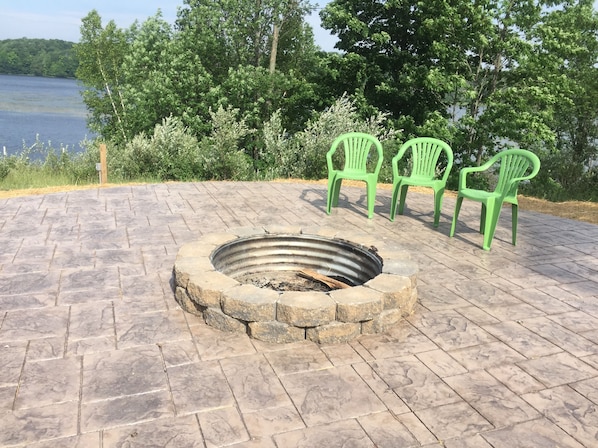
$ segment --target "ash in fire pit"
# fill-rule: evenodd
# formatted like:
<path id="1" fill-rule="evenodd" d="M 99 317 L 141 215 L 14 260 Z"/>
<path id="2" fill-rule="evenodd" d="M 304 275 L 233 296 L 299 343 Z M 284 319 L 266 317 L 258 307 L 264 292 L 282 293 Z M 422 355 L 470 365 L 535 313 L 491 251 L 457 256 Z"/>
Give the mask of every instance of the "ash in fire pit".
<path id="1" fill-rule="evenodd" d="M 268 288 L 279 292 L 288 291 L 315 291 L 328 292 L 335 289 L 354 286 L 346 279 L 339 277 L 334 278 L 322 275 L 314 271 L 303 271 L 279 271 L 263 272 L 252 274 L 246 274 L 236 278 L 236 280 L 243 284 L 250 284 L 262 288 Z"/>
<path id="2" fill-rule="evenodd" d="M 246 232 L 205 235 L 200 241 L 188 244 L 180 249 L 174 266 L 175 298 L 185 311 L 204 317 L 207 324 L 226 331 L 242 331 L 254 338 L 270 342 L 289 342 L 306 339 L 322 343 L 347 341 L 362 334 L 382 332 L 412 312 L 417 299 L 416 283 L 417 267 L 397 245 L 377 240 L 369 235 L 351 235 L 351 242 L 339 232 L 332 238 L 325 236 L 335 232 L 330 229 L 322 229 L 313 233 L 270 232 L 267 228 Z"/>

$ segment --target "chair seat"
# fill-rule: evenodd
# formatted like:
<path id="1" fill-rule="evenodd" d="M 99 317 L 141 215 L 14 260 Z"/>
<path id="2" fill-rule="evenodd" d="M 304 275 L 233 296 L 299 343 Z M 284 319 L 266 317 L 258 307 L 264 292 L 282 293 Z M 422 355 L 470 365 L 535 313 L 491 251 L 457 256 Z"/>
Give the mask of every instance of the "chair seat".
<path id="1" fill-rule="evenodd" d="M 342 178 L 347 179 L 361 181 L 367 181 L 373 177 L 377 177 L 376 173 L 360 173 L 345 171 L 338 170 L 334 170 L 333 175 L 338 179 Z"/>
<path id="2" fill-rule="evenodd" d="M 502 150 L 481 166 L 463 168 L 459 174 L 459 186 L 453 219 L 449 236 L 454 236 L 458 217 L 462 202 L 464 198 L 482 203 L 482 209 L 480 219 L 480 233 L 484 234 L 482 248 L 489 251 L 495 233 L 498 220 L 504 203 L 512 203 L 512 244 L 516 245 L 518 212 L 517 195 L 518 186 L 521 181 L 532 179 L 538 172 L 540 168 L 540 159 L 530 151 L 519 149 Z M 467 188 L 467 176 L 471 173 L 489 171 L 498 164 L 500 165 L 496 185 L 493 191 Z"/>
<path id="3" fill-rule="evenodd" d="M 466 198 L 478 201 L 484 201 L 490 198 L 496 198 L 496 199 L 500 198 L 500 194 L 495 192 L 480 190 L 466 188 L 458 192 L 459 196 L 466 197 Z"/>
<path id="4" fill-rule="evenodd" d="M 438 227 L 443 195 L 447 180 L 453 164 L 453 153 L 451 147 L 444 141 L 428 137 L 417 137 L 409 140 L 402 145 L 397 154 L 392 160 L 393 182 L 393 192 L 391 201 L 390 220 L 394 221 L 397 211 L 397 203 L 399 215 L 403 214 L 406 196 L 409 186 L 418 186 L 432 188 L 434 192 L 434 227 Z M 409 175 L 399 175 L 398 163 L 409 151 L 411 155 L 411 171 Z M 446 161 L 443 174 L 439 179 L 437 174 L 442 171 L 442 161 L 441 156 L 444 152 Z"/>
<path id="5" fill-rule="evenodd" d="M 412 177 L 400 176 L 398 180 L 403 185 L 419 186 L 433 188 L 443 187 L 444 183 L 441 179 L 431 179 L 433 180 L 428 179 Z"/>
<path id="6" fill-rule="evenodd" d="M 344 134 L 336 138 L 326 156 L 328 172 L 327 214 L 331 214 L 331 208 L 337 206 L 342 182 L 343 179 L 362 181 L 366 182 L 366 187 L 368 214 L 369 219 L 373 218 L 377 182 L 383 159 L 383 149 L 381 144 L 375 136 L 364 133 L 353 132 Z M 344 148 L 343 169 L 335 169 L 335 153 L 338 147 Z M 377 157 L 375 168 L 368 170 L 371 156 Z"/>

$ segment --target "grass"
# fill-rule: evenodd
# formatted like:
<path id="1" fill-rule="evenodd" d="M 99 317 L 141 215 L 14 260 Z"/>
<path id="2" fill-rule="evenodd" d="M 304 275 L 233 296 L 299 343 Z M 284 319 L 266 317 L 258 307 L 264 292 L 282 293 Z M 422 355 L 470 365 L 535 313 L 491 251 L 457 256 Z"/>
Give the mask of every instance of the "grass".
<path id="1" fill-rule="evenodd" d="M 36 189 L 52 187 L 63 187 L 70 184 L 72 182 L 70 176 L 60 173 L 48 173 L 43 170 L 33 170 L 29 169 L 27 170 L 11 171 L 0 183 L 0 189 L 9 191 L 16 190 L 21 190 Z"/>

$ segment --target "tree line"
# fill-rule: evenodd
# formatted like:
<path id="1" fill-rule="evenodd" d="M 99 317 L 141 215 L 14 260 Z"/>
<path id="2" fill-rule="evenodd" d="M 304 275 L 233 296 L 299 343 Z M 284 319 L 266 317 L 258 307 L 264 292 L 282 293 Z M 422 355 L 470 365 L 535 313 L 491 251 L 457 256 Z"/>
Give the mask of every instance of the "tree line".
<path id="1" fill-rule="evenodd" d="M 32 39 L 23 38 L 15 39 L 0 40 L 0 74 L 25 75 L 65 78 L 75 78 L 75 74 L 78 64 L 78 60 L 74 50 L 74 43 L 55 39 Z"/>
<path id="2" fill-rule="evenodd" d="M 382 138 L 389 161 L 401 141 L 414 136 L 433 136 L 447 141 L 455 151 L 454 187 L 459 168 L 482 163 L 507 146 L 521 147 L 535 152 L 543 162 L 540 174 L 528 187 L 529 192 L 552 199 L 598 199 L 598 16 L 591 0 L 430 0 L 422 3 L 405 0 L 333 0 L 319 13 L 324 27 L 338 37 L 337 52 L 323 52 L 317 47 L 305 15 L 315 8 L 308 0 L 184 0 L 173 25 L 163 20 L 161 13 L 121 30 L 113 21 L 104 24 L 95 9 L 82 19 L 80 43 L 75 46 L 79 62 L 77 76 L 85 87 L 84 100 L 88 108 L 90 127 L 114 148 L 113 168 L 127 175 L 155 175 L 165 179 L 261 179 L 275 177 L 322 178 L 326 173 L 325 154 L 334 136 L 347 131 L 370 131 Z"/>

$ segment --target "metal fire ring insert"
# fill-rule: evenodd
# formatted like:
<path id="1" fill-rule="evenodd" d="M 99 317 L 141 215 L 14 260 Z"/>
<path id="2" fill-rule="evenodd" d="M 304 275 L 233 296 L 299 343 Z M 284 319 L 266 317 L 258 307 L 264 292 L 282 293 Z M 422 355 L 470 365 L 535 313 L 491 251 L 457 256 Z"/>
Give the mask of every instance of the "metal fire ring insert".
<path id="1" fill-rule="evenodd" d="M 236 279 L 244 275 L 263 272 L 284 271 L 294 271 L 304 269 L 310 269 L 330 277 L 337 277 L 347 280 L 352 286 L 361 285 L 382 272 L 383 261 L 372 248 L 367 248 L 339 239 L 332 239 L 317 235 L 291 234 L 265 234 L 236 239 L 217 248 L 211 256 L 211 260 L 216 270 Z"/>
<path id="2" fill-rule="evenodd" d="M 253 338 L 269 342 L 285 343 L 306 339 L 322 343 L 343 342 L 362 335 L 383 332 L 413 312 L 417 299 L 417 266 L 399 243 L 365 234 L 344 232 L 328 228 L 310 228 L 308 232 L 298 228 L 269 228 L 234 229 L 227 233 L 206 234 L 196 242 L 189 243 L 180 248 L 173 268 L 175 299 L 185 311 L 202 317 L 208 325 L 226 331 L 244 332 Z M 239 282 L 238 278 L 249 273 L 288 271 L 310 269 L 328 277 L 337 277 L 353 287 L 328 291 L 277 291 Z"/>

